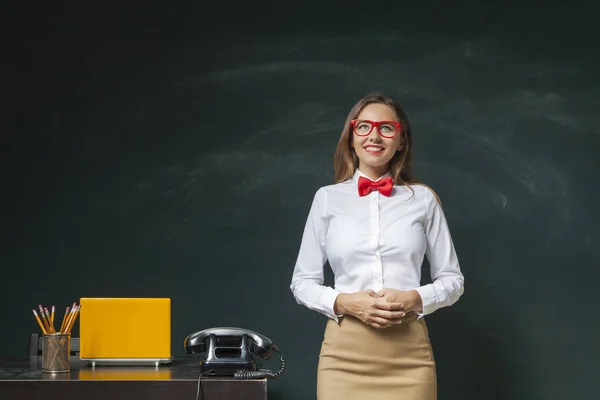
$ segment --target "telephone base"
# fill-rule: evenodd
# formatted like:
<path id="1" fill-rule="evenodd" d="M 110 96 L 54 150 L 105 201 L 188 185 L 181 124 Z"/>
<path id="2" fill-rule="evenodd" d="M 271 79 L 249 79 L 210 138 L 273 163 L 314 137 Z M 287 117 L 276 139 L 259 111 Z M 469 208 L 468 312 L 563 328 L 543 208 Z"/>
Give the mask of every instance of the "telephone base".
<path id="1" fill-rule="evenodd" d="M 207 373 L 211 376 L 232 376 L 239 370 L 253 371 L 257 369 L 256 364 L 252 361 L 237 361 L 229 360 L 224 362 L 206 361 L 201 361 L 201 373 Z"/>

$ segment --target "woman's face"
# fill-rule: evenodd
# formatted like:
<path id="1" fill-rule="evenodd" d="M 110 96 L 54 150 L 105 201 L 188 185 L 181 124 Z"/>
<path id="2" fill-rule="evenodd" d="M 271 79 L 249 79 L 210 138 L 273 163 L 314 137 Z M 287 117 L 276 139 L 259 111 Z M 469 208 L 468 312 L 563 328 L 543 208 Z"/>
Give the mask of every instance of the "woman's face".
<path id="1" fill-rule="evenodd" d="M 385 121 L 390 121 L 399 122 L 398 118 L 394 110 L 385 104 L 374 103 L 365 106 L 356 118 L 357 121 L 352 128 L 352 145 L 359 159 L 359 169 L 366 174 L 373 173 L 379 176 L 383 175 L 387 170 L 390 161 L 396 152 L 402 149 L 401 134 L 401 128 L 397 128 L 392 124 L 383 124 L 379 125 L 379 129 L 375 126 L 367 122 L 360 122 L 367 120 L 376 122 Z M 367 134 L 362 137 L 361 134 Z"/>

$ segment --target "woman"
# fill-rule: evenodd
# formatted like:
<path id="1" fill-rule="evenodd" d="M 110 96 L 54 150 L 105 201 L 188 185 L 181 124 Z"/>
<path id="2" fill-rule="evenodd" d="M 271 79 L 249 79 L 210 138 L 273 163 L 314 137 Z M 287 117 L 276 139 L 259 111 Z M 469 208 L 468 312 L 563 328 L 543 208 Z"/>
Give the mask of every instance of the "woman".
<path id="1" fill-rule="evenodd" d="M 380 95 L 370 95 L 361 99 L 351 110 L 346 121 L 334 155 L 335 184 L 320 188 L 316 193 L 309 213 L 292 279 L 291 289 L 297 302 L 328 317 L 319 359 L 317 379 L 317 400 L 389 399 L 418 400 L 432 400 L 437 398 L 435 362 L 424 317 L 443 307 L 453 305 L 463 293 L 464 281 L 447 223 L 437 196 L 430 188 L 417 182 L 411 173 L 412 149 L 412 133 L 407 116 L 399 104 Z M 429 260 L 432 283 L 421 286 L 421 267 L 425 255 Z M 324 286 L 324 265 L 328 261 L 336 278 L 334 288 Z"/>

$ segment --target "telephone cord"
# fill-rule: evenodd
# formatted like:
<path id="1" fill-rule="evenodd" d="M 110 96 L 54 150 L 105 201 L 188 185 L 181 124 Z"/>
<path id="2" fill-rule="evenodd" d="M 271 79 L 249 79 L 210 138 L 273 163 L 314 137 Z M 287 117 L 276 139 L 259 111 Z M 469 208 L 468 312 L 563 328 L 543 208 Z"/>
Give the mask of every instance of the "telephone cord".
<path id="1" fill-rule="evenodd" d="M 276 346 L 272 349 L 280 355 L 280 359 L 281 365 L 279 371 L 275 372 L 275 373 L 269 370 L 264 369 L 260 369 L 255 371 L 238 370 L 234 375 L 235 378 L 240 379 L 257 379 L 268 378 L 277 379 L 282 375 L 286 368 L 286 363 L 280 350 Z"/>
<path id="2" fill-rule="evenodd" d="M 203 373 L 201 373 L 198 379 L 198 384 L 197 389 L 196 400 L 204 400 L 204 394 L 201 382 L 203 376 L 214 373 L 214 371 L 212 370 L 210 370 Z M 200 396 L 201 393 L 201 398 Z"/>

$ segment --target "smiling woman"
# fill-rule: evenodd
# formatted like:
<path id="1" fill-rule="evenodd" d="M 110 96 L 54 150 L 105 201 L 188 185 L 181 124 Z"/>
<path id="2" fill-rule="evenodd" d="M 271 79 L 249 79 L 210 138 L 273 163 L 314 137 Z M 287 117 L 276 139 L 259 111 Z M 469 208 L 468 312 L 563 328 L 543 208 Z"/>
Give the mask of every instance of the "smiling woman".
<path id="1" fill-rule="evenodd" d="M 291 289 L 298 303 L 328 317 L 320 354 L 317 379 L 317 400 L 348 400 L 370 398 L 385 399 L 432 400 L 437 399 L 437 384 L 435 362 L 424 317 L 443 307 L 453 305 L 464 292 L 464 280 L 447 223 L 438 198 L 432 190 L 415 179 L 411 172 L 412 150 L 412 135 L 407 116 L 399 104 L 380 95 L 369 95 L 360 100 L 351 110 L 347 118 L 334 155 L 335 183 L 321 188 L 316 193 L 308 216 L 292 278 Z M 421 285 L 421 266 L 426 255 L 429 261 L 432 284 Z M 324 265 L 328 260 L 334 275 L 335 287 L 324 286 Z"/>

